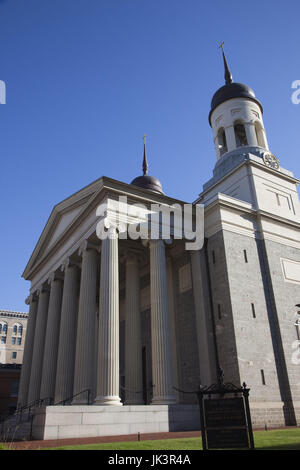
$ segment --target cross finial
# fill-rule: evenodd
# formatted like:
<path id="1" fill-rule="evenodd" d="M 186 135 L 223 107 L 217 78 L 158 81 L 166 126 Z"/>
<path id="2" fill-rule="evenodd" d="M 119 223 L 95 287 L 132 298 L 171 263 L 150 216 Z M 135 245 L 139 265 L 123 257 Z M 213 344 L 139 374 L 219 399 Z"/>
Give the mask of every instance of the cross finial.
<path id="1" fill-rule="evenodd" d="M 226 85 L 230 85 L 233 81 L 233 79 L 231 73 L 229 69 L 225 55 L 224 48 L 224 41 L 222 41 L 219 46 L 220 49 L 222 49 L 223 61 L 224 61 L 225 77 L 225 81 Z"/>
<path id="2" fill-rule="evenodd" d="M 222 41 L 219 47 L 220 49 L 221 47 L 224 52 L 224 50 L 223 45 L 224 47 L 224 41 Z"/>

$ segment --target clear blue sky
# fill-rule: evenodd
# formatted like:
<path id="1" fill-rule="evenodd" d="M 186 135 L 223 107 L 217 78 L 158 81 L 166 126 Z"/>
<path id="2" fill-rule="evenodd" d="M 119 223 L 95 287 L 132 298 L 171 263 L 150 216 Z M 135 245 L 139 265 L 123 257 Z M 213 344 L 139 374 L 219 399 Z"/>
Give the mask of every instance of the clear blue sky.
<path id="1" fill-rule="evenodd" d="M 291 83 L 300 78 L 300 0 L 279 2 L 268 0 L 244 2 L 234 0 L 206 2 L 198 0 L 0 0 L 0 77 L 7 85 L 7 104 L 0 106 L 0 157 L 1 227 L 0 308 L 28 311 L 24 301 L 29 291 L 29 283 L 20 277 L 54 205 L 99 177 L 105 175 L 128 183 L 141 172 L 142 136 L 146 132 L 150 172 L 162 181 L 165 194 L 190 202 L 195 200 L 203 185 L 212 175 L 215 158 L 211 129 L 207 121 L 212 95 L 223 83 L 222 61 L 218 44 L 223 40 L 234 80 L 251 85 L 264 107 L 264 120 L 271 151 L 280 158 L 281 164 L 300 178 L 299 145 L 300 106 L 291 103 Z"/>

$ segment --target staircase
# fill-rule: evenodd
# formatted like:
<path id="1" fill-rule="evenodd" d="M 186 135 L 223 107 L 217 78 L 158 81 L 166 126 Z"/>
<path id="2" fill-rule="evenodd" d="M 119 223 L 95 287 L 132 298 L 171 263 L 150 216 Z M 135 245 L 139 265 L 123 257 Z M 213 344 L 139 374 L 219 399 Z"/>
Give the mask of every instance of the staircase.
<path id="1" fill-rule="evenodd" d="M 0 442 L 12 442 L 16 440 L 32 440 L 32 428 L 35 409 L 42 406 L 59 405 L 63 405 L 70 404 L 75 397 L 83 394 L 87 395 L 87 405 L 91 404 L 90 396 L 91 392 L 90 389 L 86 389 L 68 398 L 56 403 L 55 404 L 52 397 L 45 398 L 36 400 L 27 405 L 17 409 L 13 415 L 9 415 L 9 410 L 6 410 L 6 414 L 0 416 Z"/>
<path id="2" fill-rule="evenodd" d="M 14 415 L 10 416 L 4 421 L 0 425 L 0 441 L 5 442 L 11 442 L 15 440 L 31 440 L 32 422 L 34 414 L 24 416 L 20 416 L 18 413 Z"/>

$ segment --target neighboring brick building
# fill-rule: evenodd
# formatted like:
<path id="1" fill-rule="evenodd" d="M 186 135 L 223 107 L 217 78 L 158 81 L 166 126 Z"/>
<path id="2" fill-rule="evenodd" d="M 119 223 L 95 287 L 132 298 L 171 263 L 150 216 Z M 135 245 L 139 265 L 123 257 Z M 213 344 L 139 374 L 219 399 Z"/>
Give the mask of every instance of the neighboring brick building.
<path id="1" fill-rule="evenodd" d="M 4 310 L 0 310 L 0 414 L 9 409 L 14 409 L 17 402 L 18 388 L 22 363 L 28 315 L 27 313 Z"/>

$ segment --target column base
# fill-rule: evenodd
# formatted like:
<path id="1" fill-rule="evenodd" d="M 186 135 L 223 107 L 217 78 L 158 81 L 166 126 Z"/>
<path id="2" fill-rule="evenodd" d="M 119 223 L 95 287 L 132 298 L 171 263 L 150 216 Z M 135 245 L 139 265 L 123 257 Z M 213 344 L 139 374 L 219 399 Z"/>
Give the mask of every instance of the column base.
<path id="1" fill-rule="evenodd" d="M 93 404 L 93 405 L 104 406 L 123 406 L 120 397 L 116 396 L 97 396 Z"/>
<path id="2" fill-rule="evenodd" d="M 177 403 L 177 401 L 174 395 L 171 395 L 167 396 L 163 396 L 153 397 L 152 402 L 151 400 L 151 405 L 173 405 Z"/>

